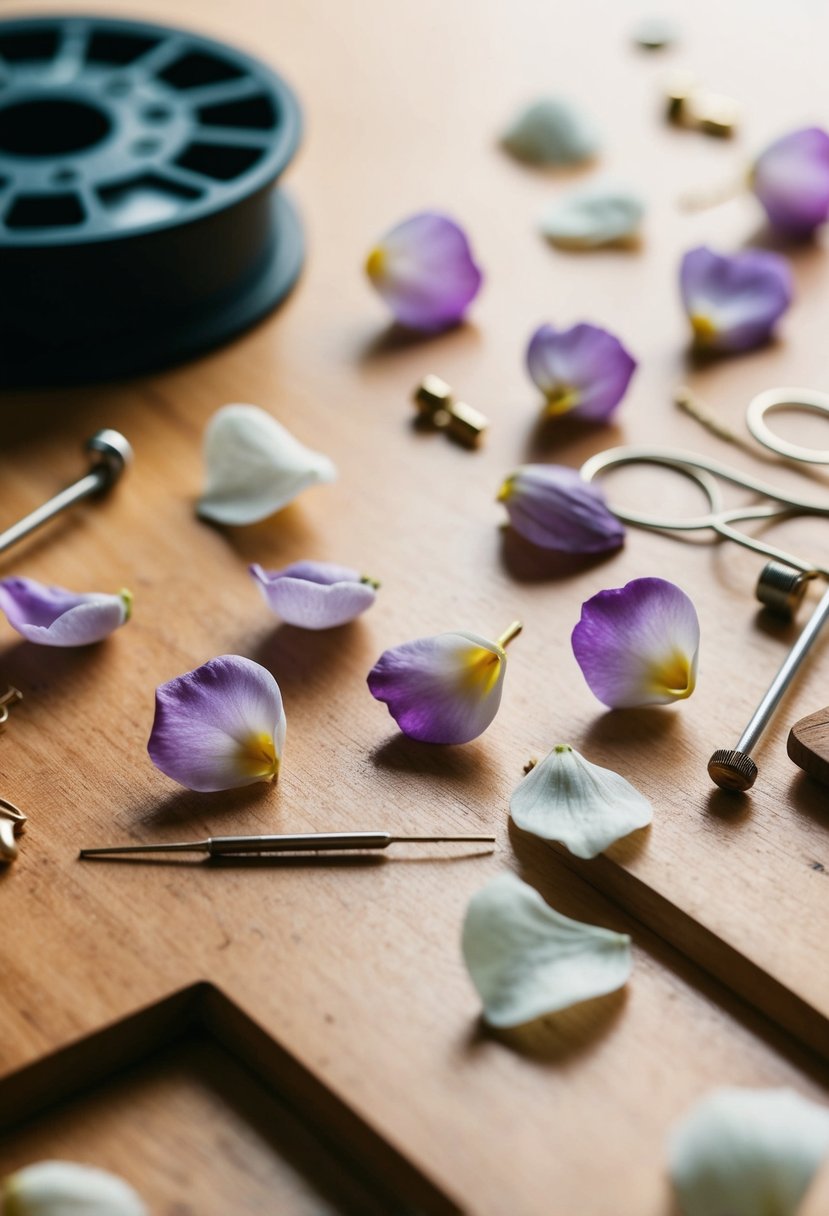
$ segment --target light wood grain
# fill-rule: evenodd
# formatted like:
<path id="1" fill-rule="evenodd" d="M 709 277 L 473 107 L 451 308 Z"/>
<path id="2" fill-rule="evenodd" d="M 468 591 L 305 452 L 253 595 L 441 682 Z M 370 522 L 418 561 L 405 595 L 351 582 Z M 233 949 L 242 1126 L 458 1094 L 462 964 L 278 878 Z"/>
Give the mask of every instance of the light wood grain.
<path id="1" fill-rule="evenodd" d="M 827 1057 L 829 982 L 823 960 L 827 905 L 826 798 L 785 759 L 787 725 L 825 702 L 825 654 L 819 649 L 758 754 L 761 779 L 742 803 L 710 791 L 704 766 L 712 749 L 733 743 L 781 659 L 791 633 L 761 626 L 751 597 L 759 563 L 743 554 L 636 533 L 612 560 L 576 569 L 541 563 L 503 531 L 494 496 L 503 475 L 528 456 L 574 464 L 617 441 L 687 446 L 758 472 L 751 457 L 724 449 L 669 404 L 675 381 L 687 379 L 738 429 L 750 395 L 774 383 L 824 384 L 827 283 L 821 246 L 795 253 L 798 298 L 780 344 L 736 361 L 689 369 L 674 276 L 681 251 L 702 241 L 733 249 L 756 231 L 759 217 L 749 198 L 691 217 L 675 209 L 679 189 L 731 175 L 751 146 L 818 113 L 828 18 L 812 6 L 699 5 L 683 14 L 683 50 L 650 58 L 629 47 L 627 8 L 589 0 L 573 12 L 529 3 L 447 1 L 278 4 L 145 0 L 138 15 L 181 22 L 252 48 L 287 71 L 307 108 L 307 142 L 289 182 L 308 224 L 309 267 L 283 312 L 228 348 L 191 365 L 123 386 L 7 397 L 2 404 L 3 510 L 12 519 L 77 474 L 79 443 L 100 424 L 122 428 L 136 446 L 136 466 L 109 501 L 84 507 L 6 559 L 2 569 L 80 588 L 134 589 L 135 620 L 103 646 L 78 654 L 44 652 L 6 637 L 0 671 L 27 695 L 0 740 L 3 791 L 31 814 L 21 860 L 0 882 L 6 924 L 0 1065 L 7 1072 L 187 984 L 210 978 L 449 1194 L 475 1212 L 550 1212 L 624 1216 L 666 1216 L 663 1136 L 693 1099 L 714 1083 L 785 1084 L 825 1097 L 825 1069 L 637 928 L 636 973 L 627 993 L 509 1042 L 482 1033 L 456 943 L 467 898 L 493 874 L 515 863 L 561 910 L 620 928 L 633 923 L 565 869 L 553 851 L 507 833 L 507 802 L 527 757 L 564 738 L 632 779 L 656 804 L 654 827 L 588 872 L 635 912 Z M 271 667 L 283 688 L 290 730 L 280 786 L 204 798 L 180 792 L 153 769 L 145 753 L 155 685 L 219 653 L 246 653 Z M 568 645 L 582 600 L 600 588 L 655 572 L 681 583 L 697 602 L 704 636 L 698 690 L 686 705 L 643 715 L 604 714 L 582 682 Z M 642 251 L 582 257 L 549 250 L 533 230 L 540 209 L 580 175 L 539 175 L 508 162 L 494 138 L 516 104 L 551 87 L 590 105 L 606 134 L 605 166 L 643 186 L 651 205 Z M 503 706 L 489 733 L 466 748 L 441 751 L 408 744 L 364 687 L 365 674 L 385 646 L 451 627 L 497 633 L 517 615 L 526 628 L 511 650 Z M 77 845 L 216 832 L 411 826 L 499 832 L 497 856 L 404 857 L 367 867 L 83 867 L 73 860 Z M 267 524 L 224 533 L 196 521 L 192 505 L 201 485 L 200 435 L 213 410 L 231 400 L 257 402 L 338 462 L 340 482 L 311 492 Z M 382 228 L 422 206 L 442 206 L 467 224 L 488 279 L 468 326 L 427 343 L 400 341 L 359 275 L 362 256 Z M 620 333 L 642 363 L 616 426 L 598 432 L 567 426 L 541 436 L 521 354 L 532 327 L 545 320 L 602 322 Z M 384 582 L 376 609 L 354 625 L 319 637 L 273 626 L 245 569 L 252 559 L 274 567 L 305 556 L 355 564 Z M 658 117 L 661 74 L 680 61 L 747 104 L 746 136 L 734 147 L 661 127 Z M 411 429 L 410 389 L 433 369 L 493 419 L 487 447 L 475 455 Z M 799 522 L 778 529 L 778 539 L 808 553 L 825 546 L 824 524 Z M 649 480 L 634 491 L 675 503 L 675 491 Z M 21 13 L 70 8 L 52 0 L 16 7 Z"/>
<path id="2" fill-rule="evenodd" d="M 348 1211 L 380 1216 L 389 1209 L 317 1143 L 312 1130 L 296 1120 L 294 1113 L 258 1087 L 255 1080 L 217 1044 L 196 1039 L 184 1041 L 25 1128 L 5 1138 L 0 1148 L 0 1175 L 42 1158 L 76 1161 L 111 1170 L 129 1181 L 157 1216 L 186 1216 L 220 1211 L 246 1213 L 291 1212 L 301 1216 L 327 1216 Z"/>

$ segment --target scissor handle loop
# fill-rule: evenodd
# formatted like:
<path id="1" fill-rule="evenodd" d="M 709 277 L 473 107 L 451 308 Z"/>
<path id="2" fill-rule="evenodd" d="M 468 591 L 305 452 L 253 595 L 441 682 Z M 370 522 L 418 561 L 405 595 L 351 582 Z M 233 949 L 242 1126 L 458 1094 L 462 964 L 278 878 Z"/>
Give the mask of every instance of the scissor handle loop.
<path id="1" fill-rule="evenodd" d="M 764 556 L 786 563 L 808 574 L 818 573 L 829 578 L 829 569 L 779 549 L 734 527 L 735 522 L 756 519 L 772 520 L 798 514 L 829 515 L 829 506 L 783 495 L 778 489 L 706 458 L 675 450 L 621 446 L 598 454 L 588 459 L 580 470 L 581 477 L 589 483 L 611 468 L 646 463 L 668 468 L 697 484 L 708 499 L 710 510 L 707 514 L 681 519 L 654 516 L 609 505 L 614 514 L 623 522 L 648 529 L 669 532 L 688 532 L 710 530 Z M 723 505 L 717 478 L 763 496 L 768 500 L 767 505 L 750 505 L 726 510 Z"/>
<path id="2" fill-rule="evenodd" d="M 674 519 L 667 517 L 660 518 L 636 511 L 610 506 L 614 514 L 623 522 L 646 528 L 670 531 L 696 531 L 716 528 L 716 519 L 724 510 L 719 486 L 710 472 L 689 459 L 686 453 L 664 449 L 651 449 L 621 446 L 601 452 L 588 459 L 579 471 L 583 480 L 591 482 L 610 469 L 635 464 L 651 464 L 668 468 L 698 485 L 707 498 L 710 510 L 704 515 Z"/>
<path id="3" fill-rule="evenodd" d="M 761 444 L 773 452 L 788 459 L 805 463 L 829 465 L 829 450 L 808 448 L 783 439 L 774 433 L 766 422 L 766 415 L 778 410 L 795 408 L 829 416 L 829 394 L 816 390 L 794 387 L 781 387 L 767 390 L 756 395 L 747 407 L 746 424 L 753 437 Z"/>

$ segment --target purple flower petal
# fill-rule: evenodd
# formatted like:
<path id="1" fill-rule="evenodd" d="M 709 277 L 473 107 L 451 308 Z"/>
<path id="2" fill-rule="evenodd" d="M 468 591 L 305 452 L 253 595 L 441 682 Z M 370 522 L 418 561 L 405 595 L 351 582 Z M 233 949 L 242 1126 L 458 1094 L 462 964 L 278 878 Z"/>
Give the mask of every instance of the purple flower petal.
<path id="1" fill-rule="evenodd" d="M 275 679 L 265 668 L 247 658 L 232 655 L 217 657 L 198 668 L 161 685 L 156 691 L 155 719 L 148 744 L 149 757 L 162 772 L 189 789 L 205 792 L 228 789 L 268 780 L 278 775 L 286 727 L 280 691 Z"/>
<path id="2" fill-rule="evenodd" d="M 460 744 L 474 739 L 489 726 L 499 707 L 506 661 L 503 646 L 473 634 L 459 631 L 419 639 L 385 651 L 369 674 L 368 683 L 372 696 L 386 703 L 392 716 L 405 734 L 420 741 L 443 744 Z"/>
<path id="3" fill-rule="evenodd" d="M 266 572 L 257 564 L 250 565 L 250 572 L 259 585 L 263 597 L 270 608 L 288 624 L 311 630 L 322 630 L 342 625 L 352 620 L 371 606 L 376 598 L 376 585 L 362 578 L 356 570 L 324 562 L 300 561 L 277 571 Z"/>
<path id="4" fill-rule="evenodd" d="M 829 133 L 817 126 L 794 131 L 780 138 L 765 149 L 754 164 L 750 179 L 753 191 L 765 210 L 772 226 L 785 235 L 800 239 L 810 236 L 829 216 Z"/>
<path id="5" fill-rule="evenodd" d="M 601 591 L 583 605 L 581 617 L 572 634 L 573 651 L 589 686 L 598 699 L 612 709 L 665 703 L 689 697 L 695 688 L 699 640 L 699 625 L 696 612 L 690 598 L 675 584 L 659 578 L 639 578 L 620 588 Z"/>
<path id="6" fill-rule="evenodd" d="M 482 273 L 474 261 L 468 240 L 463 230 L 450 218 L 437 213 L 423 212 L 410 217 L 390 230 L 367 257 L 366 272 L 373 285 L 389 306 L 397 321 L 410 328 L 430 332 L 440 331 L 458 323 L 481 287 Z"/>
<path id="7" fill-rule="evenodd" d="M 58 586 L 47 586 L 31 579 L 16 577 L 0 581 L 0 607 L 15 630 L 28 640 L 38 644 L 63 647 L 81 646 L 99 642 L 128 620 L 131 612 L 132 597 L 126 590 L 114 596 L 100 593 L 75 593 Z"/>
<path id="8" fill-rule="evenodd" d="M 683 302 L 694 332 L 696 343 L 700 348 L 719 351 L 741 351 L 760 345 L 768 340 L 778 319 L 790 305 L 793 293 L 791 272 L 787 261 L 776 253 L 751 249 L 732 255 L 721 255 L 706 247 L 698 247 L 686 253 L 681 264 L 680 283 Z"/>
<path id="9" fill-rule="evenodd" d="M 619 547 L 624 542 L 625 530 L 621 522 L 608 510 L 603 493 L 597 486 L 583 481 L 577 471 L 563 466 L 537 464 L 521 466 L 504 482 L 497 499 L 505 504 L 513 528 L 528 541 L 543 548 L 574 554 L 588 554 L 605 552 Z"/>
<path id="10" fill-rule="evenodd" d="M 565 413 L 592 422 L 606 422 L 621 402 L 637 364 L 635 360 L 613 334 L 592 324 L 581 323 L 565 330 L 557 330 L 547 323 L 536 330 L 529 343 L 526 358 L 528 373 L 547 399 L 547 413 L 553 416 Z"/>

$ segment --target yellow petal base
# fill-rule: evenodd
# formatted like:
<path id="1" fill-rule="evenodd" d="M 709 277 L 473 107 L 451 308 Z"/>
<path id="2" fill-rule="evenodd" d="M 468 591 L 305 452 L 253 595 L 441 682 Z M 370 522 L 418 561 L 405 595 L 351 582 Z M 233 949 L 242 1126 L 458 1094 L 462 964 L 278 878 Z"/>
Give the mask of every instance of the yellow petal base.
<path id="1" fill-rule="evenodd" d="M 237 759 L 241 773 L 246 777 L 252 777 L 269 780 L 277 776 L 279 771 L 279 759 L 275 753 L 275 747 L 273 738 L 265 732 L 251 734 L 245 741 L 239 744 Z"/>
<path id="2" fill-rule="evenodd" d="M 696 344 L 701 347 L 710 345 L 717 335 L 717 329 L 713 322 L 708 316 L 700 314 L 695 314 L 690 317 L 690 321 L 694 335 Z"/>
<path id="3" fill-rule="evenodd" d="M 650 687 L 651 691 L 675 700 L 685 699 L 693 693 L 695 686 L 695 677 L 692 664 L 686 655 L 678 651 L 666 657 L 662 662 L 653 665 L 650 675 Z"/>

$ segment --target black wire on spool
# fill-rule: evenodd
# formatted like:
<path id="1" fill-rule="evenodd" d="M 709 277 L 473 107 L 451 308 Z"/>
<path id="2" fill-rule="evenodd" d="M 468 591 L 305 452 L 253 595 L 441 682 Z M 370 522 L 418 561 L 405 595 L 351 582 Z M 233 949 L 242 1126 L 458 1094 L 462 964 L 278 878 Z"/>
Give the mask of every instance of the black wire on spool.
<path id="1" fill-rule="evenodd" d="M 293 93 L 273 70 L 235 49 L 178 29 L 99 16 L 73 16 L 0 21 L 0 384 L 8 386 L 55 385 L 123 377 L 179 361 L 222 342 L 260 318 L 289 293 L 304 260 L 302 232 L 293 206 L 275 184 L 297 149 L 301 116 Z"/>

